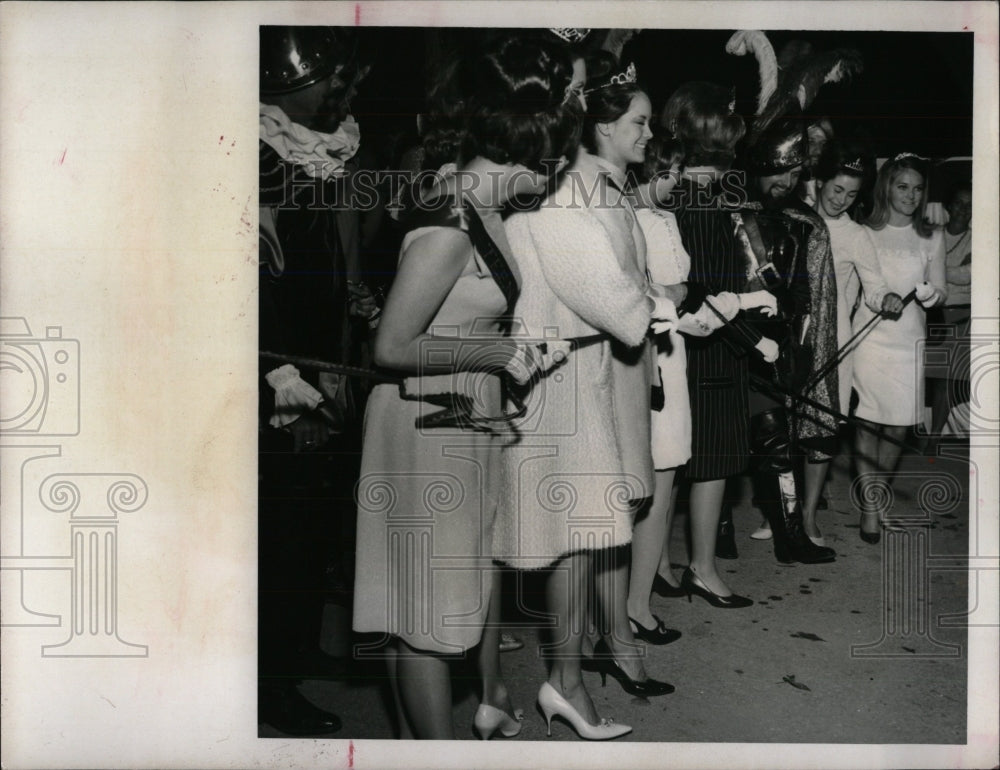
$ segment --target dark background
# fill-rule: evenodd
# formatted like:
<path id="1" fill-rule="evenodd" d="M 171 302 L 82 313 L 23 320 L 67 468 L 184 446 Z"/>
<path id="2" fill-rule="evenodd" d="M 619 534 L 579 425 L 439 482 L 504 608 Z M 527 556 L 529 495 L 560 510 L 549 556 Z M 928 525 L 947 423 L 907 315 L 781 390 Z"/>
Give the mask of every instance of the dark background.
<path id="1" fill-rule="evenodd" d="M 912 32 L 810 31 L 768 31 L 768 36 L 777 54 L 789 39 L 807 40 L 817 51 L 852 47 L 862 54 L 865 71 L 850 82 L 825 84 L 807 113 L 829 117 L 838 133 L 860 133 L 868 137 L 878 157 L 888 157 L 905 150 L 937 159 L 972 154 L 973 33 Z M 381 162 L 391 163 L 402 145 L 415 140 L 415 114 L 420 111 L 427 76 L 443 50 L 471 51 L 480 46 L 488 35 L 503 34 L 504 30 L 465 29 L 369 28 L 362 30 L 361 47 L 373 68 L 354 104 L 354 113 L 360 124 L 367 151 L 377 153 Z M 735 30 L 641 30 L 625 47 L 621 60 L 636 62 L 640 81 L 653 101 L 654 113 L 659 111 L 672 90 L 687 80 L 708 80 L 736 87 L 737 111 L 749 118 L 755 110 L 758 87 L 757 63 L 753 55 L 735 56 L 725 53 L 725 44 Z M 603 37 L 603 31 L 595 30 L 590 37 Z"/>

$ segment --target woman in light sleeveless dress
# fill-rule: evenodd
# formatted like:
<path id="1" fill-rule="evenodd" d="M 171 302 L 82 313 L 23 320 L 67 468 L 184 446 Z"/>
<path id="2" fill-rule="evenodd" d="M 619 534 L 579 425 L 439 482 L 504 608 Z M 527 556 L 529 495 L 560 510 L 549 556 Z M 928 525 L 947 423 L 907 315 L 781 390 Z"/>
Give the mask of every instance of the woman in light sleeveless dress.
<path id="1" fill-rule="evenodd" d="M 558 159 L 574 153 L 580 132 L 581 112 L 568 95 L 573 70 L 567 53 L 556 45 L 506 38 L 447 73 L 461 79 L 438 106 L 426 142 L 441 154 L 441 142 L 457 137 L 457 173 L 439 178 L 421 198 L 444 206 L 413 206 L 417 219 L 431 207 L 449 224 L 410 231 L 403 244 L 397 274 L 386 304 L 373 349 L 376 364 L 408 378 L 401 384 L 379 384 L 370 395 L 365 420 L 361 476 L 358 486 L 358 528 L 353 630 L 380 633 L 391 641 L 358 646 L 355 654 L 386 659 L 403 737 L 454 739 L 450 664 L 475 648 L 482 682 L 482 701 L 473 724 L 481 736 L 518 734 L 520 725 L 499 671 L 498 576 L 492 562 L 492 534 L 496 503 L 495 463 L 500 443 L 496 435 L 470 427 L 502 425 L 499 370 L 509 366 L 520 377 L 529 363 L 545 365 L 536 349 L 501 336 L 501 318 L 514 306 L 519 282 L 500 218 L 500 207 L 513 195 L 540 194 Z M 452 410 L 455 418 L 439 424 L 437 417 Z"/>

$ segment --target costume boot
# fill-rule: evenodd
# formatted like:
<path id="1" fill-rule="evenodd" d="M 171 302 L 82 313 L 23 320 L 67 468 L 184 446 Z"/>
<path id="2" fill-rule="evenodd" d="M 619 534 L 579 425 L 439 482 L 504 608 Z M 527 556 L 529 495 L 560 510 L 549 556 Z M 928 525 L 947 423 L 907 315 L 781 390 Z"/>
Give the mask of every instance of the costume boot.
<path id="1" fill-rule="evenodd" d="M 775 553 L 777 560 L 783 563 L 799 562 L 807 564 L 827 563 L 835 560 L 836 555 L 832 548 L 816 545 L 809 539 L 804 530 L 800 503 L 795 492 L 795 481 L 792 471 L 779 473 L 775 479 L 780 499 L 780 534 L 772 520 L 772 529 L 774 533 Z"/>
<path id="2" fill-rule="evenodd" d="M 725 500 L 722 506 L 717 532 L 715 551 L 715 557 L 722 559 L 738 559 L 738 554 L 735 539 L 735 531 L 733 521 L 732 504 Z"/>

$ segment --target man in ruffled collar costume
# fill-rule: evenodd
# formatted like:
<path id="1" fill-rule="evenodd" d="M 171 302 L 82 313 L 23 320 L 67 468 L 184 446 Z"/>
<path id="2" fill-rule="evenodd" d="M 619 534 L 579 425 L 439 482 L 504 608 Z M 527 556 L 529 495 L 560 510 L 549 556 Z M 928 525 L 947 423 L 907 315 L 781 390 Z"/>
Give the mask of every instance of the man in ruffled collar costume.
<path id="1" fill-rule="evenodd" d="M 756 320 L 761 332 L 781 344 L 782 354 L 774 365 L 755 362 L 750 366 L 758 385 L 750 395 L 754 447 L 756 500 L 774 531 L 776 557 L 783 562 L 823 563 L 835 559 L 834 551 L 811 541 L 803 530 L 801 501 L 793 475 L 793 460 L 800 450 L 817 461 L 836 453 L 837 418 L 837 372 L 835 368 L 804 395 L 824 409 L 790 402 L 780 391 L 798 393 L 821 365 L 836 353 L 836 291 L 829 234 L 821 218 L 798 199 L 796 191 L 800 175 L 809 155 L 804 122 L 796 117 L 783 117 L 762 128 L 745 152 L 748 200 L 738 232 L 745 253 L 747 290 L 766 288 L 778 297 L 778 315 Z M 765 385 L 767 381 L 777 387 L 777 393 Z"/>
<path id="2" fill-rule="evenodd" d="M 355 45 L 342 31 L 324 27 L 262 27 L 260 34 L 260 151 L 259 155 L 260 259 L 260 350 L 344 364 L 351 340 L 350 314 L 373 300 L 348 289 L 347 277 L 358 274 L 358 212 L 349 209 L 346 163 L 357 153 L 361 134 L 348 109 L 358 79 Z M 337 520 L 354 512 L 337 510 L 330 489 L 350 487 L 348 462 L 331 463 L 330 438 L 349 436 L 344 421 L 351 399 L 345 377 L 261 364 L 259 477 L 260 605 L 259 720 L 289 735 L 320 736 L 339 730 L 340 718 L 311 704 L 296 688 L 300 680 L 331 675 L 336 663 L 319 649 L 325 572 L 335 548 Z"/>

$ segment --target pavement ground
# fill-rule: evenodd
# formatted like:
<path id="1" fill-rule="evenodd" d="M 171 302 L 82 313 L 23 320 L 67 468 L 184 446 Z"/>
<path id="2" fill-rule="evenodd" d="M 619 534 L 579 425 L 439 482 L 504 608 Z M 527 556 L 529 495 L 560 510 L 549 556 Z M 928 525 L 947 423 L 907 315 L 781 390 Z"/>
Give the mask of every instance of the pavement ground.
<path id="1" fill-rule="evenodd" d="M 894 513 L 906 519 L 902 531 L 884 535 L 877 546 L 860 540 L 858 514 L 851 502 L 847 459 L 835 460 L 827 490 L 829 509 L 819 513 L 818 522 L 829 546 L 838 552 L 834 564 L 784 566 L 775 561 L 772 543 L 748 538 L 761 521 L 746 499 L 734 511 L 739 559 L 719 562 L 720 571 L 733 590 L 756 600 L 752 607 L 736 610 L 716 609 L 700 598 L 652 598 L 652 611 L 684 636 L 663 647 L 646 646 L 648 675 L 674 683 L 674 694 L 648 699 L 628 696 L 611 677 L 603 688 L 598 673 L 583 673 L 599 714 L 633 726 L 633 732 L 621 740 L 671 742 L 958 744 L 966 742 L 968 577 L 964 560 L 969 551 L 968 445 L 943 444 L 938 457 L 905 454 L 894 485 Z M 340 716 L 344 726 L 333 738 L 395 738 L 384 671 L 379 662 L 353 665 L 343 680 L 306 680 L 299 689 L 311 702 Z M 525 640 L 524 648 L 502 655 L 503 672 L 514 704 L 526 712 L 519 741 L 579 740 L 569 726 L 555 719 L 551 739 L 534 701 L 546 669 L 538 653 L 539 627 L 519 613 L 510 597 L 515 584 L 512 573 L 505 575 L 505 628 Z M 456 736 L 473 740 L 472 723 L 478 699 L 472 663 L 456 668 L 454 691 Z M 330 604 L 324 628 L 324 648 L 334 655 L 350 654 L 350 609 Z M 683 514 L 676 517 L 671 555 L 677 577 L 687 561 Z M 527 602 L 542 589 L 529 575 L 521 587 Z M 268 725 L 260 725 L 261 738 L 281 735 Z"/>

